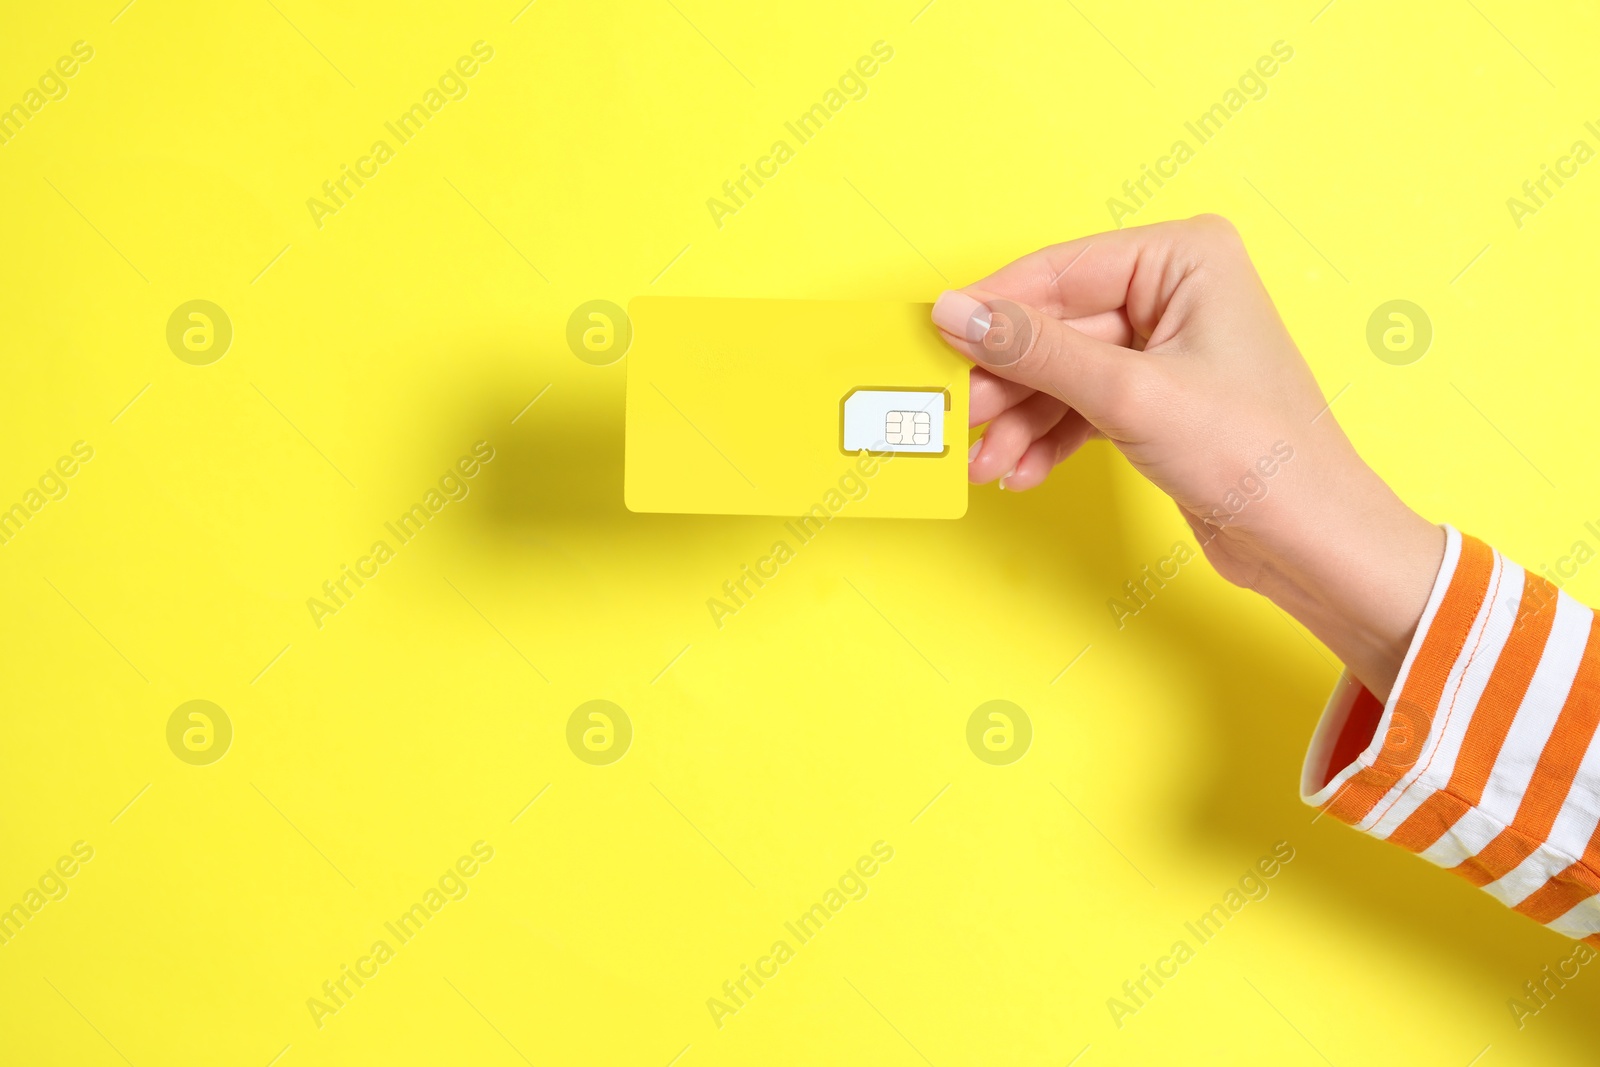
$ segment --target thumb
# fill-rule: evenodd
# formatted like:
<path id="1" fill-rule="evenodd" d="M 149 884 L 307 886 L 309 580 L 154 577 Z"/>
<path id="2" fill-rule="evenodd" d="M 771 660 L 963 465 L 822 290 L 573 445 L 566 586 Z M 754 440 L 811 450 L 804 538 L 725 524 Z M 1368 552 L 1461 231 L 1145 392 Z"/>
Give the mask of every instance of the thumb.
<path id="1" fill-rule="evenodd" d="M 1138 353 L 1084 334 L 1067 324 L 1032 307 L 981 289 L 949 290 L 938 296 L 931 315 L 946 342 L 995 375 L 1055 396 L 1093 422 L 1110 415 L 1136 366 Z"/>

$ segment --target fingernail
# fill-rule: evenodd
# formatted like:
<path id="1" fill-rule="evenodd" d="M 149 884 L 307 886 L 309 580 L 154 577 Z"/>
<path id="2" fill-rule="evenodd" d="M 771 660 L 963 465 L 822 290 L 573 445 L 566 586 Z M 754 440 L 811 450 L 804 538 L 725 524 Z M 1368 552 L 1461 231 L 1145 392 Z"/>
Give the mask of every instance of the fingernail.
<path id="1" fill-rule="evenodd" d="M 950 334 L 972 343 L 980 342 L 990 329 L 991 316 L 987 307 L 976 299 L 960 291 L 950 290 L 940 294 L 932 308 L 932 318 L 935 324 Z"/>
<path id="2" fill-rule="evenodd" d="M 983 438 L 981 437 L 972 443 L 968 454 L 969 464 L 973 462 L 981 449 L 983 444 Z"/>
<path id="3" fill-rule="evenodd" d="M 999 479 L 998 484 L 999 489 L 1003 491 L 1007 489 L 1007 480 L 1015 475 L 1017 469 L 1013 468 Z"/>

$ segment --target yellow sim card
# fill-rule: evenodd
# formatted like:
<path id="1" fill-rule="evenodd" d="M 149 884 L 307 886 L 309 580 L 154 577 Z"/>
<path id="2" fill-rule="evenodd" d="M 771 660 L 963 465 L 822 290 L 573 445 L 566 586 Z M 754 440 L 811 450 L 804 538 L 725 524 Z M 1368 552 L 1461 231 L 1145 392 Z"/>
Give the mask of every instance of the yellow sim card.
<path id="1" fill-rule="evenodd" d="M 967 510 L 967 429 L 970 365 L 940 340 L 927 304 L 700 298 L 639 297 L 628 305 L 633 334 L 628 354 L 624 496 L 630 511 L 797 516 L 823 509 L 828 516 L 958 518 Z"/>

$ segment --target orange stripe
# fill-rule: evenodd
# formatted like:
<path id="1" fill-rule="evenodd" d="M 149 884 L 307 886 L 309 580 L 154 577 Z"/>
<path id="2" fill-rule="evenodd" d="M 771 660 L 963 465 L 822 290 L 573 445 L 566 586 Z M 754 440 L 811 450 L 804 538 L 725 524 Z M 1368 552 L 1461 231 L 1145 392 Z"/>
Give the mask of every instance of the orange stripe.
<path id="1" fill-rule="evenodd" d="M 1531 855 L 1548 837 L 1573 785 L 1580 764 L 1594 736 L 1600 717 L 1600 627 L 1592 626 L 1570 690 L 1542 752 L 1513 823 L 1476 856 L 1464 861 L 1455 871 L 1480 888 L 1504 876 Z"/>
<path id="2" fill-rule="evenodd" d="M 1482 795 L 1516 713 L 1524 700 L 1554 623 L 1556 588 L 1541 576 L 1527 573 L 1513 629 L 1475 710 L 1446 790 L 1432 795 L 1388 839 L 1417 853 L 1429 848 L 1470 808 L 1481 802 Z"/>
<path id="3" fill-rule="evenodd" d="M 1503 830 L 1476 855 L 1465 860 L 1451 871 L 1480 888 L 1498 880 L 1530 856 L 1548 838 L 1548 828 L 1534 836 L 1514 824 Z"/>
<path id="4" fill-rule="evenodd" d="M 1448 674 L 1462 652 L 1473 623 L 1485 599 L 1494 561 L 1493 551 L 1478 539 L 1462 534 L 1460 558 L 1431 625 L 1426 632 L 1395 709 L 1390 730 L 1373 766 L 1355 773 L 1324 807 L 1326 811 L 1342 821 L 1355 824 L 1371 812 L 1402 774 L 1414 764 L 1432 726 L 1433 717 L 1440 704 Z"/>
<path id="5" fill-rule="evenodd" d="M 1442 790 L 1434 793 L 1390 835 L 1389 840 L 1414 852 L 1421 852 L 1433 845 L 1475 806 L 1452 791 Z"/>
<path id="6" fill-rule="evenodd" d="M 1548 924 L 1566 913 L 1573 907 L 1600 891 L 1600 877 L 1592 867 L 1581 861 L 1569 866 L 1516 906 L 1514 910 L 1542 924 Z"/>

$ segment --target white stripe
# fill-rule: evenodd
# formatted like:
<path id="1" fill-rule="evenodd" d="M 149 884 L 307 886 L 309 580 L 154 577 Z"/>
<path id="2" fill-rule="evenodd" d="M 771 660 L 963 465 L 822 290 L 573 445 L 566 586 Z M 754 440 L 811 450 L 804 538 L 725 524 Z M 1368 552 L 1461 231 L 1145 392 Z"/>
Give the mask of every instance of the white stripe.
<path id="1" fill-rule="evenodd" d="M 1594 933 L 1600 932 L 1600 897 L 1591 896 L 1576 905 L 1563 915 L 1547 924 L 1550 929 L 1575 939 L 1580 939 Z"/>
<path id="2" fill-rule="evenodd" d="M 1591 737 L 1588 747 L 1575 775 L 1574 782 L 1548 838 L 1549 847 L 1576 858 L 1582 856 L 1600 824 L 1600 731 Z"/>
<path id="3" fill-rule="evenodd" d="M 1562 593 L 1558 598 L 1551 634 L 1489 778 L 1479 808 L 1508 826 L 1517 812 L 1576 675 L 1593 619 L 1593 611 Z"/>
<path id="4" fill-rule="evenodd" d="M 1459 705 L 1455 714 L 1448 714 L 1453 702 L 1461 696 L 1469 664 L 1477 667 L 1480 657 L 1492 664 L 1494 656 L 1483 656 L 1480 646 L 1486 631 L 1500 622 L 1491 593 L 1497 592 L 1497 584 L 1508 567 L 1498 552 L 1492 552 L 1491 573 L 1481 602 L 1461 648 L 1447 675 L 1441 696 L 1441 705 L 1433 710 L 1429 733 L 1411 767 L 1402 774 L 1370 812 L 1355 824 L 1357 829 L 1386 838 L 1396 824 L 1387 824 L 1387 829 L 1378 834 L 1376 825 L 1392 812 L 1403 797 L 1409 801 L 1413 810 L 1432 791 L 1445 785 L 1449 778 L 1432 780 L 1432 761 L 1448 727 L 1470 719 L 1471 706 L 1466 707 L 1467 715 L 1462 715 Z M 1397 710 L 1404 691 L 1397 686 L 1391 695 L 1390 707 Z M 1431 787 L 1412 788 L 1425 771 L 1429 772 Z"/>
<path id="5" fill-rule="evenodd" d="M 1479 853 L 1512 822 L 1574 678 L 1594 615 L 1592 611 L 1563 594 L 1557 599 L 1551 633 L 1540 653 L 1539 661 L 1488 780 L 1480 805 L 1464 814 L 1453 828 L 1420 855 L 1438 865 L 1451 869 Z M 1513 907 L 1540 886 L 1548 875 L 1529 885 L 1535 874 L 1533 868 L 1510 876 L 1484 888 Z"/>
<path id="6" fill-rule="evenodd" d="M 1437 749 L 1420 761 L 1403 780 L 1416 783 L 1398 791 L 1398 799 L 1375 823 L 1370 833 L 1385 840 L 1435 792 L 1446 787 L 1453 775 L 1462 744 L 1498 660 L 1515 627 L 1516 613 L 1503 605 L 1520 603 L 1526 574 L 1522 567 L 1496 556 L 1499 573 L 1492 578 L 1485 597 L 1487 617 L 1481 639 L 1475 646 L 1471 638 L 1463 647 L 1460 676 L 1453 672 L 1442 695 L 1441 706 L 1434 715 L 1434 730 L 1440 737 Z M 1451 681 L 1459 677 L 1459 688 L 1451 686 Z"/>
<path id="7" fill-rule="evenodd" d="M 1484 887 L 1486 891 L 1510 906 L 1519 904 L 1568 867 L 1583 854 L 1600 820 L 1600 739 L 1592 736 L 1546 841 L 1520 864 L 1496 882 Z M 1577 630 L 1582 630 L 1582 640 L 1573 648 L 1562 648 L 1562 653 L 1575 654 L 1579 663 L 1594 620 L 1592 611 L 1574 602 L 1573 615 L 1587 617 L 1581 627 L 1573 627 L 1570 635 L 1558 635 L 1563 641 L 1577 640 Z M 1570 696 L 1572 679 L 1568 679 L 1565 690 L 1560 694 L 1559 704 L 1564 705 Z M 1551 645 L 1546 645 L 1546 657 L 1552 656 Z M 1559 638 L 1553 630 L 1551 643 Z"/>
<path id="8" fill-rule="evenodd" d="M 1449 869 L 1457 866 L 1466 859 L 1481 852 L 1504 829 L 1504 825 L 1494 820 L 1475 807 L 1465 812 L 1459 820 L 1431 846 L 1418 854 L 1423 858 L 1439 866 Z"/>
<path id="9" fill-rule="evenodd" d="M 1519 865 L 1500 879 L 1483 887 L 1485 891 L 1508 906 L 1515 907 L 1539 890 L 1553 878 L 1569 868 L 1573 862 L 1573 857 L 1563 855 L 1547 845 L 1541 845 Z"/>

